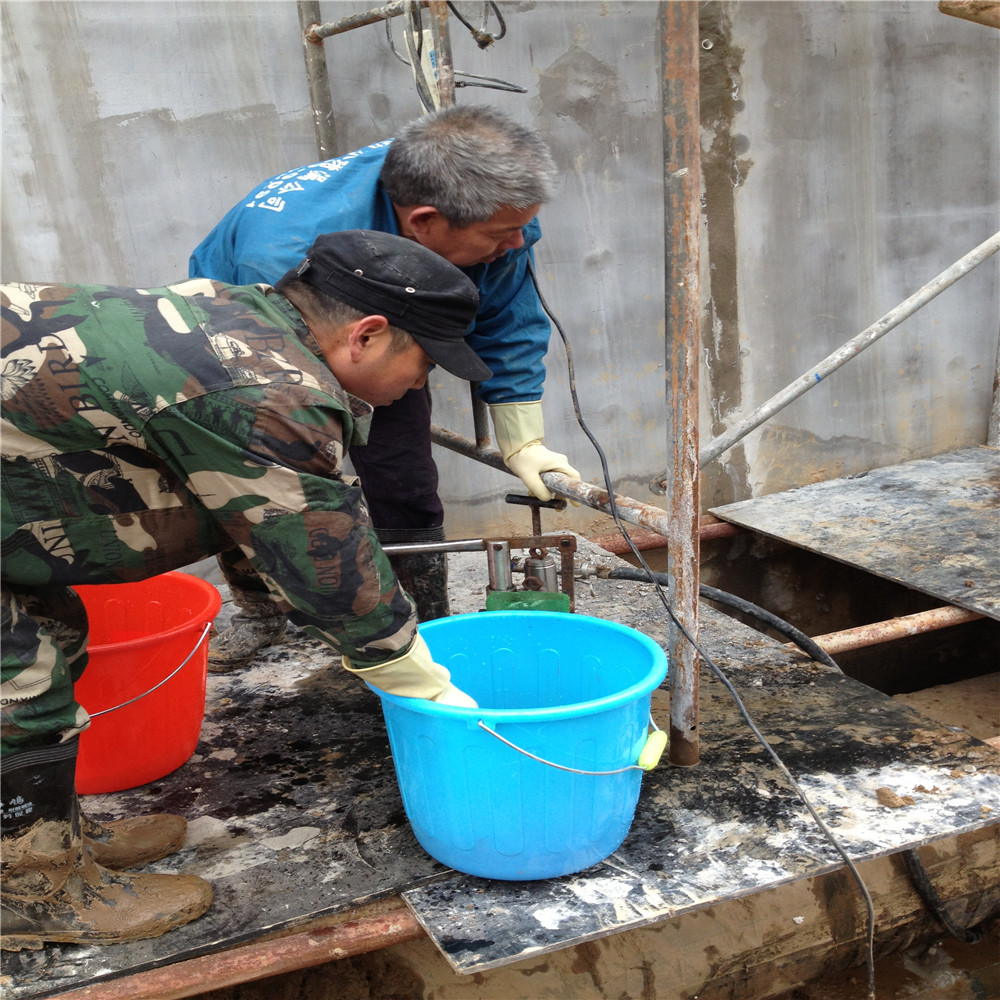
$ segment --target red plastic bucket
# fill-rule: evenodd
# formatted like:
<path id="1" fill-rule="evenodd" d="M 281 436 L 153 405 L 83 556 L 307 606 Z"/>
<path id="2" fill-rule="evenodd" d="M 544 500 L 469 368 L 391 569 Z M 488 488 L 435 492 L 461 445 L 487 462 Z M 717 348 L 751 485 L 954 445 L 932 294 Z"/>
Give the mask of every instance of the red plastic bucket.
<path id="1" fill-rule="evenodd" d="M 195 751 L 204 715 L 207 671 L 208 628 L 221 607 L 221 596 L 214 586 L 189 574 L 170 572 L 138 582 L 75 587 L 87 611 L 90 624 L 89 662 L 74 690 L 76 699 L 92 716 L 91 726 L 80 736 L 76 783 L 79 794 L 92 794 L 119 791 L 157 780 L 184 764 Z"/>

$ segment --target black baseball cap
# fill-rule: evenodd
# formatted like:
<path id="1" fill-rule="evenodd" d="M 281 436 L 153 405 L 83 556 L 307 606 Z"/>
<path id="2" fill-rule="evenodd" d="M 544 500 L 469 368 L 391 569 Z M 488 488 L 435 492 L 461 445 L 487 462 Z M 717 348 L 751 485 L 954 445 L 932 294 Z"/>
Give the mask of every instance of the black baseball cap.
<path id="1" fill-rule="evenodd" d="M 479 300 L 478 289 L 466 275 L 442 257 L 412 240 L 380 231 L 350 230 L 319 235 L 298 267 L 286 273 L 275 286 L 278 291 L 289 281 L 298 277 L 320 291 L 367 314 L 384 315 L 390 324 L 409 333 L 435 363 L 458 377 L 472 381 L 485 381 L 493 373 L 464 340 L 477 311 Z"/>

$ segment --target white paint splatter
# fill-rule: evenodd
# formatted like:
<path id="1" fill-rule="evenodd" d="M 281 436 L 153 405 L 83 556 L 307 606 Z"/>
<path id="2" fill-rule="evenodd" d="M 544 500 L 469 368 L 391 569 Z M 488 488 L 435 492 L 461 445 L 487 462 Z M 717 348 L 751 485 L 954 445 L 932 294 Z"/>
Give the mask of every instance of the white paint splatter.
<path id="1" fill-rule="evenodd" d="M 557 930 L 562 921 L 571 915 L 564 907 L 555 906 L 539 908 L 533 914 L 536 920 L 544 927 L 549 930 Z"/>
<path id="2" fill-rule="evenodd" d="M 261 842 L 267 847 L 276 851 L 300 847 L 312 840 L 321 832 L 319 827 L 295 827 L 283 836 L 263 838 Z"/>

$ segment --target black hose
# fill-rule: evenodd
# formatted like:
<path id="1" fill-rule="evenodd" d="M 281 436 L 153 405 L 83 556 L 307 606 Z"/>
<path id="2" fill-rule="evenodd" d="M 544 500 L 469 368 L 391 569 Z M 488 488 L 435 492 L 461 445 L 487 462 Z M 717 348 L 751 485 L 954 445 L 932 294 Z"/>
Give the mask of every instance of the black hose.
<path id="1" fill-rule="evenodd" d="M 770 612 L 740 597 L 701 583 L 699 587 L 700 596 L 706 599 L 744 613 L 759 620 L 779 632 L 795 644 L 814 660 L 841 671 L 839 666 L 826 651 L 811 638 L 787 622 Z M 649 583 L 650 576 L 644 570 L 631 567 L 616 567 L 610 571 L 609 577 Z M 667 575 L 660 573 L 651 573 L 655 580 L 662 585 L 669 583 Z"/>
<path id="2" fill-rule="evenodd" d="M 969 944 L 979 944 L 983 937 L 983 931 L 977 927 L 961 928 L 949 917 L 940 898 L 920 860 L 915 849 L 910 849 L 902 852 L 905 863 L 912 882 L 925 905 L 942 926 L 956 939 Z"/>

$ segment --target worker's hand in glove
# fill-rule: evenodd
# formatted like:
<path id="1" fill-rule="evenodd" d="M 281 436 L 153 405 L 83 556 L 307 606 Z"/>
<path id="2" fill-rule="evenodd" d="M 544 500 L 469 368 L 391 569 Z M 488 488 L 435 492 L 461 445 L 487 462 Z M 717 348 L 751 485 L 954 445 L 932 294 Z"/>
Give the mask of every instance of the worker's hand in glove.
<path id="1" fill-rule="evenodd" d="M 430 700 L 442 705 L 467 708 L 477 708 L 478 704 L 473 698 L 453 685 L 449 683 L 448 687 L 440 694 Z"/>
<path id="2" fill-rule="evenodd" d="M 374 687 L 387 693 L 404 697 L 424 698 L 442 704 L 476 707 L 476 703 L 467 695 L 451 684 L 449 670 L 434 661 L 423 637 L 418 632 L 405 654 L 381 664 L 366 667 L 353 665 L 347 656 L 343 656 L 342 661 L 345 668 Z"/>
<path id="3" fill-rule="evenodd" d="M 544 501 L 551 500 L 552 494 L 541 479 L 541 473 L 550 471 L 559 472 L 576 479 L 580 478 L 579 472 L 570 465 L 566 456 L 549 450 L 542 442 L 544 434 L 544 424 L 540 400 L 531 402 L 491 404 L 490 409 L 498 445 L 505 463 L 512 472 L 519 477 L 532 495 Z"/>

